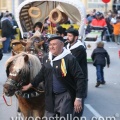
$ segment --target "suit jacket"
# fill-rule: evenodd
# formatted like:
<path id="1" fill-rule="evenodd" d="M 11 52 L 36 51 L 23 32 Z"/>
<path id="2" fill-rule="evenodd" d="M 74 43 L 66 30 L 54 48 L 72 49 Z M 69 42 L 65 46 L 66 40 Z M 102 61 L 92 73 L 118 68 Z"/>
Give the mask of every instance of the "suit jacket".
<path id="1" fill-rule="evenodd" d="M 10 21 L 8 19 L 4 19 L 6 20 L 2 21 L 2 37 L 11 37 L 12 34 L 13 36 L 13 30 L 14 30 L 12 25 Z"/>
<path id="2" fill-rule="evenodd" d="M 110 58 L 108 52 L 103 48 L 97 48 L 95 49 L 94 49 L 92 54 L 91 57 L 93 61 L 93 65 L 95 66 L 98 65 L 102 65 L 104 68 L 106 65 L 106 60 L 108 65 L 110 64 Z"/>

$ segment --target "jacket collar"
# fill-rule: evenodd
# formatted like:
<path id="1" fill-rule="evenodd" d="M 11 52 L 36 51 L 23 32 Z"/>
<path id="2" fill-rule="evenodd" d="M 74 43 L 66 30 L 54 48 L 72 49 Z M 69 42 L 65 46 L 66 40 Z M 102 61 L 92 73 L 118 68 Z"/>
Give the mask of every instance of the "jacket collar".
<path id="1" fill-rule="evenodd" d="M 53 61 L 55 61 L 59 60 L 63 58 L 69 54 L 70 54 L 70 50 L 69 52 L 66 48 L 63 48 L 63 51 L 60 55 L 56 56 L 53 60 L 52 58 L 52 54 L 53 53 L 49 52 L 49 57 L 48 55 L 50 62 L 51 66 L 53 66 Z"/>
<path id="2" fill-rule="evenodd" d="M 76 48 L 81 45 L 84 46 L 83 43 L 80 40 L 77 40 L 77 42 L 73 45 L 70 47 L 70 43 L 67 44 L 67 50 L 72 50 Z M 70 47 L 70 48 L 69 48 Z"/>

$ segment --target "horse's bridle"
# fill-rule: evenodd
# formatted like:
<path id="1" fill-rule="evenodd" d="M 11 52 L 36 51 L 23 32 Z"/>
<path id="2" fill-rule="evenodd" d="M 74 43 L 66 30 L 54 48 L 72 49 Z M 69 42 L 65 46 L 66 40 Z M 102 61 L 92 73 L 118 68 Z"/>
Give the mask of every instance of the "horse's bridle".
<path id="1" fill-rule="evenodd" d="M 19 90 L 26 81 L 25 82 L 26 76 L 24 73 L 21 78 L 23 79 L 19 79 L 21 80 L 19 82 L 9 78 L 7 79 L 6 84 L 10 85 L 15 87 L 16 90 Z"/>
<path id="2" fill-rule="evenodd" d="M 8 78 L 5 84 L 7 84 L 15 87 L 16 90 L 20 90 L 22 86 L 26 81 L 25 81 L 27 77 L 28 74 L 30 74 L 29 72 L 26 76 L 26 74 L 22 74 L 22 72 L 19 74 L 22 76 L 19 81 L 19 82 L 10 78 Z M 20 71 L 16 71 L 16 74 L 12 74 L 11 71 L 9 74 L 13 76 L 17 76 Z M 28 65 L 30 70 L 31 65 L 29 64 L 31 64 L 29 60 Z M 11 62 L 10 64 L 12 64 Z M 14 61 L 13 62 L 14 64 Z"/>
<path id="3" fill-rule="evenodd" d="M 21 89 L 23 85 L 26 85 L 24 84 L 26 81 L 27 75 L 31 73 L 23 74 L 22 75 L 22 71 L 20 74 L 22 77 L 21 76 L 19 82 L 10 78 L 8 78 L 5 84 L 7 84 L 11 86 L 13 86 L 16 91 L 15 90 L 15 95 L 19 95 L 25 98 L 35 97 L 41 95 L 41 91 L 37 90 L 38 89 L 33 89 L 33 92 L 32 93 L 22 92 Z M 8 74 L 11 74 L 13 76 L 17 76 L 20 71 L 16 71 L 16 74 L 10 73 Z M 29 68 L 29 70 L 31 66 L 32 68 L 30 60 L 28 63 Z M 42 92 L 43 94 L 43 91 Z"/>

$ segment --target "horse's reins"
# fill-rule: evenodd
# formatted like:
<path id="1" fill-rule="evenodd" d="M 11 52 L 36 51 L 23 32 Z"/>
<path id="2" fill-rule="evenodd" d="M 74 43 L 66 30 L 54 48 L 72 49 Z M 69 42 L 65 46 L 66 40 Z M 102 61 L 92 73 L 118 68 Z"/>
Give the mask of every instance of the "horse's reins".
<path id="1" fill-rule="evenodd" d="M 46 91 L 35 89 L 37 88 L 32 87 L 34 90 L 40 93 L 42 93 Z"/>
<path id="2" fill-rule="evenodd" d="M 4 92 L 2 96 L 4 100 L 4 101 L 7 106 L 11 106 L 12 104 L 12 97 L 10 97 L 10 103 L 8 104 L 6 99 L 5 96 Z"/>
<path id="3" fill-rule="evenodd" d="M 9 105 L 5 97 L 5 96 L 4 92 L 2 96 L 4 100 L 4 101 L 7 106 L 11 106 L 12 104 L 12 97 L 10 97 L 10 101 Z M 44 93 L 46 91 L 36 89 L 36 88 L 33 87 L 31 88 L 40 93 Z"/>

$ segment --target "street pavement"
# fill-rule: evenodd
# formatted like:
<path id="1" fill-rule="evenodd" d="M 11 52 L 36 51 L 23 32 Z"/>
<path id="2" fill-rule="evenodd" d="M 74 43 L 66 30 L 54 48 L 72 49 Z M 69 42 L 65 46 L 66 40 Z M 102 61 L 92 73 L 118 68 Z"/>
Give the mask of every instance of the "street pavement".
<path id="1" fill-rule="evenodd" d="M 83 118 L 80 120 L 120 120 L 120 71 L 119 73 L 120 65 L 120 59 L 118 55 L 118 51 L 120 50 L 120 45 L 117 45 L 113 42 L 109 42 L 105 43 L 105 48 L 108 52 L 110 56 L 111 62 L 110 66 L 109 68 L 105 67 L 104 69 L 106 85 L 101 85 L 97 88 L 95 87 L 96 81 L 96 70 L 92 63 L 88 63 L 88 73 L 89 77 L 88 86 L 88 95 L 86 99 L 85 100 L 85 106 Z M 17 116 L 17 100 L 14 95 L 14 97 L 12 97 L 12 106 L 6 106 L 2 97 L 3 88 L 3 84 L 4 84 L 6 80 L 5 65 L 5 61 L 12 55 L 10 54 L 4 54 L 4 56 L 2 60 L 0 62 L 0 120 L 11 120 Z M 8 103 L 10 99 L 11 98 L 7 98 Z"/>

